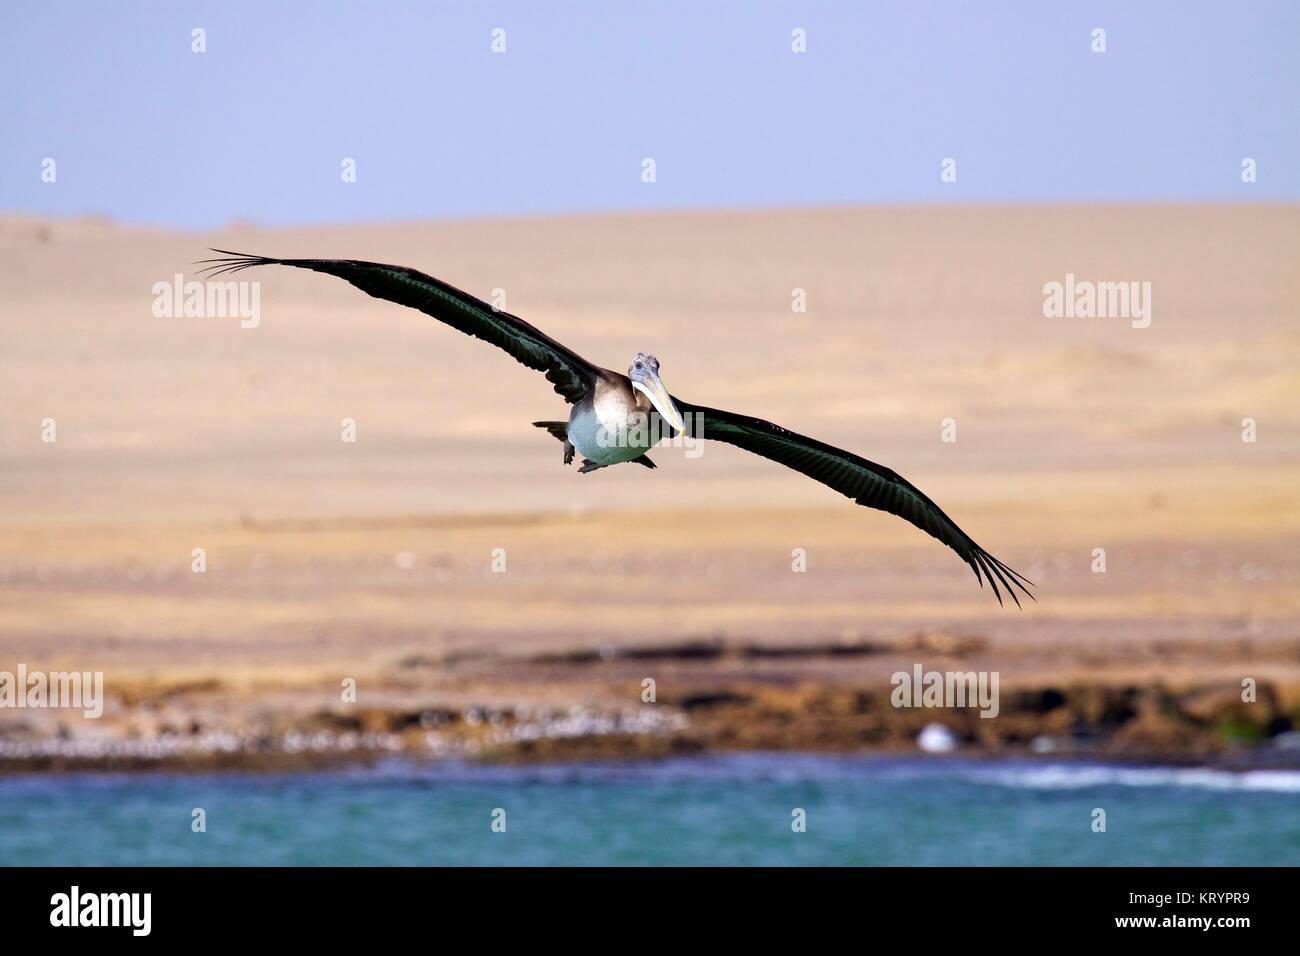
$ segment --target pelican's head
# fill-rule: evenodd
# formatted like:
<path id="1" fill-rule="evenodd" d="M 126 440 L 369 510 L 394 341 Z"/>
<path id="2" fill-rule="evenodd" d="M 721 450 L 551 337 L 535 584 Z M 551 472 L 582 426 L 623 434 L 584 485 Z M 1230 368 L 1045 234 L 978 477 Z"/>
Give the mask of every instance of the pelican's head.
<path id="1" fill-rule="evenodd" d="M 628 376 L 632 384 L 633 388 L 645 394 L 663 419 L 679 432 L 686 432 L 685 423 L 659 376 L 659 361 L 655 356 L 645 353 L 637 353 L 628 369 Z"/>

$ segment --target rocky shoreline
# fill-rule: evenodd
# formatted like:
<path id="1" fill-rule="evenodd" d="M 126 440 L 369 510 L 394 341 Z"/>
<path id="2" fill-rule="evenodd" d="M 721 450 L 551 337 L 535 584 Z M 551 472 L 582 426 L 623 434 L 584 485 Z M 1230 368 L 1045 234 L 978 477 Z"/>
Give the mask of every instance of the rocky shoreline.
<path id="1" fill-rule="evenodd" d="M 340 702 L 336 693 L 319 686 L 265 690 L 229 687 L 216 681 L 144 682 L 110 702 L 103 721 L 85 721 L 51 714 L 0 724 L 0 773 L 91 771 L 303 771 L 392 759 L 538 763 L 607 759 L 655 759 L 678 755 L 746 751 L 963 755 L 1252 767 L 1300 765 L 1300 709 L 1295 688 L 1263 682 L 1247 703 L 1236 680 L 1173 686 L 1162 680 L 1009 681 L 1003 686 L 995 719 L 982 718 L 978 707 L 896 707 L 886 672 L 903 647 L 866 644 L 760 648 L 692 641 L 681 645 L 613 654 L 585 650 L 523 658 L 404 659 L 387 673 L 363 682 L 358 704 Z M 977 639 L 951 639 L 942 647 L 930 640 L 905 646 L 927 651 L 939 665 L 966 671 L 977 667 L 960 659 L 981 652 Z M 872 659 L 868 672 L 843 673 L 847 658 Z"/>

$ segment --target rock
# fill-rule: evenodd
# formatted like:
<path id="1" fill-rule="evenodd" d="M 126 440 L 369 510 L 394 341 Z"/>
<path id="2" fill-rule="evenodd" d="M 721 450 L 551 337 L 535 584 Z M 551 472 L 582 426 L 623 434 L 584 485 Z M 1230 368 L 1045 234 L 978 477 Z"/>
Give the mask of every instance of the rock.
<path id="1" fill-rule="evenodd" d="M 953 733 L 944 726 L 937 723 L 931 723 L 926 726 L 917 737 L 916 743 L 920 750 L 929 753 L 948 753 L 954 751 L 957 746 L 957 741 Z"/>

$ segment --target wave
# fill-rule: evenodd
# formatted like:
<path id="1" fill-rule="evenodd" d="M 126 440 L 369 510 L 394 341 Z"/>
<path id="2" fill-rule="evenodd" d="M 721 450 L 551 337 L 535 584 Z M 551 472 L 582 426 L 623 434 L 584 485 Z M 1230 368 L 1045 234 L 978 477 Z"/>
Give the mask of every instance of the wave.
<path id="1" fill-rule="evenodd" d="M 1051 790 L 1067 790 L 1105 786 L 1146 787 L 1173 787 L 1220 791 L 1241 791 L 1287 793 L 1300 793 L 1300 771 L 1284 770 L 1257 770 L 1238 772 L 1206 768 L 1125 767 L 1089 765 L 1049 765 L 1028 767 L 1002 767 L 972 772 L 969 778 L 975 782 L 1022 789 Z"/>

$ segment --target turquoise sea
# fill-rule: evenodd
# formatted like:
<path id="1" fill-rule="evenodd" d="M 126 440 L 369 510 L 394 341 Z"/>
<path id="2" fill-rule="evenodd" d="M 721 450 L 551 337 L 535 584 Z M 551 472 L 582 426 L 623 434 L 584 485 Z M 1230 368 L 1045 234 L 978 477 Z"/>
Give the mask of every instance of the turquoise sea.
<path id="1" fill-rule="evenodd" d="M 902 865 L 1300 865 L 1300 771 L 1228 771 L 1097 765 L 766 754 L 747 754 L 640 763 L 593 763 L 524 767 L 390 764 L 339 772 L 272 775 L 29 775 L 0 777 L 0 865 L 321 865 L 827 864 Z M 206 813 L 206 832 L 191 831 L 196 807 Z M 1105 810 L 1106 832 L 1093 832 L 1094 809 Z M 807 830 L 794 833 L 795 810 L 802 810 Z M 493 832 L 493 820 L 504 820 L 504 832 Z"/>

